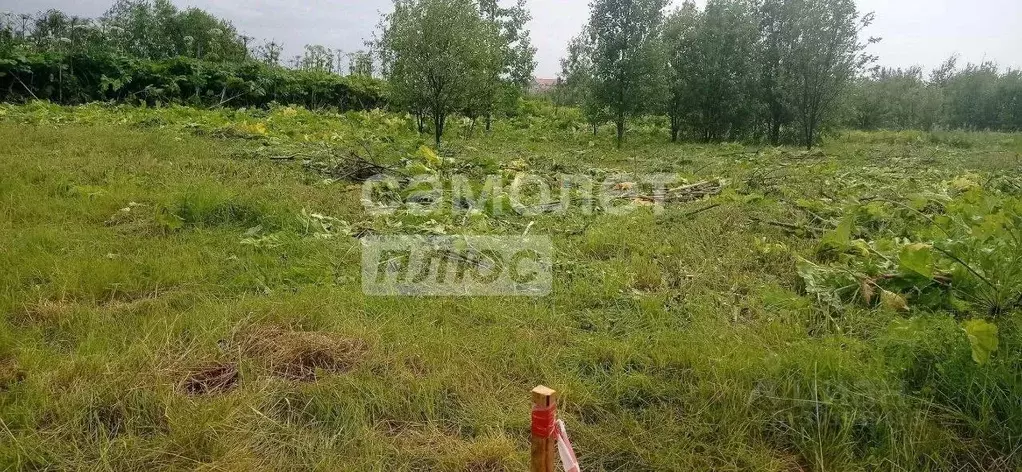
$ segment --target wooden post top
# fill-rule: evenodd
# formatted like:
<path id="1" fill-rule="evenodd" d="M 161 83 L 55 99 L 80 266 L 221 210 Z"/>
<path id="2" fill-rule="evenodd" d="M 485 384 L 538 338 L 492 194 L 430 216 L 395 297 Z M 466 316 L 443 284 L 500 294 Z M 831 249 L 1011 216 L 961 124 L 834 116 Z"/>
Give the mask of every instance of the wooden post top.
<path id="1" fill-rule="evenodd" d="M 546 407 L 554 403 L 556 399 L 556 391 L 545 386 L 541 385 L 532 390 L 532 400 L 535 405 Z"/>

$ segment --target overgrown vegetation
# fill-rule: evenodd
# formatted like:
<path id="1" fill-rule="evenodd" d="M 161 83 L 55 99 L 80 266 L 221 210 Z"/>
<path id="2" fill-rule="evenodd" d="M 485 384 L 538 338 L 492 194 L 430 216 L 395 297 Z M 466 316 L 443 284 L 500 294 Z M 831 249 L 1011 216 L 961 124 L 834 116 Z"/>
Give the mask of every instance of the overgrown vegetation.
<path id="1" fill-rule="evenodd" d="M 282 68 L 279 44 L 251 45 L 252 38 L 240 35 L 230 23 L 196 8 L 180 11 L 167 0 L 119 0 L 99 19 L 78 18 L 53 10 L 35 15 L 0 14 L 0 102 L 18 102 L 42 98 L 67 105 L 99 101 L 153 105 L 170 103 L 218 107 L 266 107 L 271 103 L 292 104 L 314 109 L 323 108 L 369 110 L 386 105 L 384 83 L 372 78 L 374 67 L 371 59 L 363 51 L 351 54 L 349 76 L 343 76 L 341 55 L 321 46 L 309 46 L 305 56 L 295 60 L 293 68 Z"/>
<path id="2" fill-rule="evenodd" d="M 267 107 L 271 104 L 293 104 L 313 109 L 328 108 L 343 110 L 370 110 L 386 105 L 384 84 L 370 77 L 358 76 L 345 77 L 322 71 L 291 70 L 252 61 L 240 63 L 213 63 L 181 57 L 160 61 L 141 60 L 118 55 L 67 55 L 60 53 L 20 53 L 0 60 L 0 101 L 12 102 L 39 99 L 49 100 L 60 103 L 87 103 L 97 101 L 148 105 L 175 104 L 215 107 Z"/>
<path id="3" fill-rule="evenodd" d="M 524 470 L 528 459 L 528 391 L 539 382 L 556 387 L 584 470 L 1017 470 L 1022 468 L 1022 323 L 1022 139 L 1020 129 L 1020 72 L 948 61 L 925 80 L 920 69 L 872 69 L 865 29 L 873 19 L 848 0 L 710 0 L 702 10 L 690 1 L 669 14 L 662 0 L 596 0 L 584 31 L 571 41 L 553 100 L 527 100 L 523 94 L 535 67 L 524 1 L 396 0 L 369 52 L 344 53 L 314 44 L 284 68 L 279 44 L 254 45 L 228 22 L 196 9 L 181 11 L 165 0 L 119 0 L 104 17 L 90 21 L 57 13 L 0 17 L 0 103 L 0 127 L 0 438 L 0 469 Z M 543 298 L 369 297 L 361 289 L 360 239 L 374 235 L 518 235 L 549 234 L 556 248 L 553 294 Z M 508 184 L 525 172 L 561 189 L 567 176 L 677 175 L 661 206 L 642 183 L 621 181 L 611 202 L 632 205 L 636 211 L 546 211 L 562 202 L 538 201 L 536 214 L 497 211 L 510 198 Z M 362 183 L 376 175 L 468 178 L 473 191 L 493 175 L 503 182 L 488 205 L 441 200 L 425 215 L 415 203 L 377 214 L 365 206 Z M 388 193 L 398 201 L 423 197 L 413 188 Z"/>
<path id="4" fill-rule="evenodd" d="M 424 153 L 414 117 L 375 112 L 325 114 L 287 107 L 244 111 L 90 106 L 66 108 L 41 103 L 0 107 L 0 137 L 6 144 L 0 181 L 1 296 L 0 415 L 7 440 L 0 442 L 0 462 L 9 469 L 74 468 L 99 463 L 116 470 L 200 468 L 522 470 L 528 459 L 528 389 L 540 382 L 563 391 L 562 411 L 586 470 L 874 470 L 879 469 L 1014 470 L 1019 463 L 1019 310 L 1020 137 L 991 133 L 853 132 L 831 135 L 816 152 L 725 144 L 671 145 L 662 123 L 636 121 L 628 149 L 613 151 L 616 133 L 593 133 L 581 112 L 529 102 L 518 118 L 496 122 L 493 135 L 470 133 L 471 123 L 454 120 L 443 155 Z M 527 170 L 555 183 L 558 175 L 677 172 L 691 183 L 660 212 L 650 207 L 630 214 L 492 215 L 449 206 L 428 217 L 405 211 L 373 217 L 363 209 L 352 157 L 400 172 L 459 172 L 474 176 Z M 521 234 L 551 234 L 557 248 L 554 295 L 541 299 L 366 298 L 360 290 L 358 237 L 367 234 Z"/>
<path id="5" fill-rule="evenodd" d="M 581 109 L 593 130 L 613 122 L 623 143 L 628 120 L 663 117 L 673 140 L 817 144 L 821 132 L 842 129 L 954 129 L 1015 131 L 1022 127 L 1022 75 L 1016 70 L 1002 70 L 991 62 L 959 68 L 954 56 L 924 80 L 922 69 L 867 68 L 875 59 L 865 47 L 876 39 L 864 37 L 873 14 L 860 14 L 851 0 L 712 0 L 701 10 L 690 1 L 665 16 L 663 2 L 596 2 L 585 30 L 572 39 L 552 101 Z M 166 0 L 119 0 L 99 19 L 78 18 L 53 10 L 34 15 L 0 14 L 0 102 L 19 102 L 42 98 L 67 105 L 101 101 L 153 105 L 169 103 L 211 107 L 266 107 L 276 104 L 361 111 L 381 107 L 416 115 L 420 131 L 440 141 L 449 116 L 460 115 L 474 122 L 483 119 L 488 132 L 495 117 L 515 116 L 536 66 L 526 24 L 531 16 L 521 1 L 506 6 L 494 1 L 400 0 L 392 13 L 383 17 L 371 51 L 344 52 L 320 45 L 307 45 L 304 54 L 287 60 L 279 43 L 257 43 L 230 23 L 197 9 L 179 10 Z"/>

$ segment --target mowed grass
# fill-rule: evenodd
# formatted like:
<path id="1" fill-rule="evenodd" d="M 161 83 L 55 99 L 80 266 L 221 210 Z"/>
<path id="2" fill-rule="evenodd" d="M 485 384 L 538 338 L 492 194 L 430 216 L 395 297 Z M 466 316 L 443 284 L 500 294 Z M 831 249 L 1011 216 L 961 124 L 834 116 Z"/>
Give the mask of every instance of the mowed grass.
<path id="1" fill-rule="evenodd" d="M 106 125 L 51 126 L 1 123 L 0 144 L 0 469 L 403 470 L 511 471 L 528 469 L 529 389 L 543 383 L 562 392 L 561 409 L 585 470 L 889 470 L 1012 469 L 1021 463 L 1014 451 L 1020 418 L 1006 426 L 982 408 L 966 411 L 956 398 L 978 401 L 1009 393 L 969 380 L 954 399 L 942 392 L 919 394 L 906 384 L 905 365 L 928 355 L 927 364 L 963 368 L 962 378 L 982 377 L 969 359 L 969 344 L 950 317 L 934 316 L 913 346 L 937 346 L 918 355 L 886 329 L 899 314 L 878 309 L 854 309 L 835 320 L 802 293 L 793 254 L 811 254 L 816 242 L 752 220 L 751 215 L 784 217 L 775 207 L 743 198 L 723 199 L 720 207 L 688 217 L 701 203 L 629 214 L 537 218 L 532 233 L 553 235 L 557 252 L 554 295 L 544 298 L 371 298 L 361 294 L 359 241 L 350 237 L 316 238 L 300 220 L 304 209 L 355 223 L 365 221 L 358 186 L 323 181 L 296 162 L 236 157 L 231 143 L 171 132 Z M 845 159 L 796 161 L 781 179 L 787 196 L 826 186 L 822 178 L 854 170 L 854 162 L 916 156 L 954 172 L 1005 168 L 1018 156 L 1019 139 L 995 137 L 978 149 L 896 135 L 849 135 L 826 148 Z M 600 165 L 650 171 L 681 170 L 697 176 L 749 177 L 752 156 L 713 146 L 671 146 L 652 139 L 620 152 L 577 154 L 558 160 L 565 166 Z M 526 159 L 537 167 L 562 144 L 480 137 L 467 141 L 476 153 Z M 280 236 L 278 245 L 241 244 L 254 227 Z M 1003 351 L 1019 345 L 1013 319 L 1005 321 Z M 766 251 L 763 244 L 783 244 L 789 251 Z"/>

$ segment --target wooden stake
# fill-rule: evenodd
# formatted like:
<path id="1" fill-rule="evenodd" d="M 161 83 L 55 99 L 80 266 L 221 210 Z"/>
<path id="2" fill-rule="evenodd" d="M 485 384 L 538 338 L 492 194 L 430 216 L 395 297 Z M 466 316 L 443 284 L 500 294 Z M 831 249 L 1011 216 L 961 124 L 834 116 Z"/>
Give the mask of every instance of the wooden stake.
<path id="1" fill-rule="evenodd" d="M 533 420 L 531 451 L 531 465 L 530 472 L 555 472 L 556 440 L 552 430 L 549 435 L 537 435 L 537 426 L 542 430 L 545 425 L 538 425 L 534 415 Z M 556 419 L 556 391 L 541 385 L 532 390 L 533 411 L 540 410 L 553 410 L 549 412 Z"/>

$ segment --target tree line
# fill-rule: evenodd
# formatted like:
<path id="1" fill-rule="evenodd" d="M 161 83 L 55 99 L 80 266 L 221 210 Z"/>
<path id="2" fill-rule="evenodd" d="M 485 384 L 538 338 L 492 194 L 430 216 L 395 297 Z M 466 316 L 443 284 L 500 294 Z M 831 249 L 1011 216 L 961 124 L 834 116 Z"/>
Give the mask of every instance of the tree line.
<path id="1" fill-rule="evenodd" d="M 570 43 L 552 99 L 580 107 L 595 134 L 602 123 L 614 123 L 619 145 L 624 139 L 627 120 L 643 115 L 668 116 L 672 140 L 728 141 L 755 140 L 773 144 L 796 143 L 810 147 L 816 143 L 823 128 L 837 126 L 864 129 L 932 129 L 941 128 L 1012 131 L 1022 130 L 1022 72 L 1015 70 L 1000 71 L 994 63 L 970 64 L 959 70 L 954 56 L 924 80 L 921 68 L 899 69 L 872 67 L 877 58 L 867 52 L 867 46 L 880 40 L 864 36 L 864 30 L 874 21 L 874 15 L 858 13 L 854 0 L 709 0 L 702 10 L 690 1 L 667 13 L 668 0 L 593 0 L 588 25 Z"/>
<path id="2" fill-rule="evenodd" d="M 853 0 L 709 0 L 701 10 L 691 0 L 668 12 L 668 0 L 592 0 L 587 25 L 570 43 L 552 99 L 578 107 L 595 134 L 603 124 L 613 123 L 619 146 L 625 139 L 630 121 L 642 116 L 666 117 L 672 140 L 749 141 L 814 145 L 825 128 L 1022 130 L 1022 71 L 1001 70 L 993 63 L 959 66 L 954 56 L 926 78 L 920 68 L 898 69 L 871 67 L 876 60 L 866 48 L 878 39 L 863 36 L 874 15 L 859 13 Z M 304 53 L 284 60 L 282 45 L 273 41 L 257 44 L 227 21 L 195 8 L 180 10 L 168 0 L 118 0 L 98 19 L 79 18 L 54 10 L 32 15 L 0 14 L 0 101 L 47 99 L 62 103 L 101 101 L 261 107 L 277 102 L 316 108 L 365 109 L 384 106 L 416 116 L 420 133 L 430 132 L 439 146 L 449 117 L 456 114 L 489 128 L 493 117 L 515 112 L 533 79 L 535 55 L 526 25 L 531 18 L 523 0 L 394 0 L 394 11 L 384 16 L 366 49 L 349 53 L 319 45 L 306 45 Z"/>
<path id="3" fill-rule="evenodd" d="M 616 127 L 619 146 L 624 139 L 628 120 L 645 114 L 668 115 L 673 141 L 685 137 L 707 141 L 725 141 L 758 138 L 777 144 L 789 141 L 811 146 L 817 141 L 820 130 L 835 110 L 843 93 L 862 69 L 875 59 L 864 51 L 875 38 L 861 39 L 861 32 L 874 20 L 872 14 L 860 15 L 853 0 L 709 0 L 702 11 L 691 1 L 666 14 L 668 0 L 593 0 L 588 26 L 570 43 L 568 56 L 562 60 L 559 97 L 580 106 L 595 132 L 601 123 L 612 122 Z"/>
<path id="4" fill-rule="evenodd" d="M 182 103 L 207 106 L 266 106 L 273 102 L 304 105 L 309 108 L 367 109 L 385 106 L 385 84 L 372 76 L 376 73 L 372 54 L 362 50 L 347 54 L 318 45 L 306 46 L 305 53 L 285 62 L 282 58 L 283 46 L 273 41 L 257 45 L 252 37 L 241 35 L 231 23 L 197 8 L 179 9 L 168 0 L 118 0 L 99 18 L 80 18 L 54 9 L 36 14 L 0 13 L 0 101 L 43 99 L 70 104 L 94 101 L 120 101 L 142 103 Z"/>
<path id="5" fill-rule="evenodd" d="M 273 41 L 256 44 L 255 38 L 239 33 L 231 22 L 194 7 L 180 10 L 169 0 L 117 0 L 99 19 L 78 17 L 53 9 L 35 14 L 0 12 L 0 51 L 21 46 L 41 51 L 70 50 L 98 53 L 118 53 L 135 58 L 158 60 L 185 57 L 213 62 L 240 62 L 255 60 L 271 65 L 283 65 L 293 69 L 313 70 L 336 73 L 340 75 L 373 75 L 375 69 L 371 52 L 365 50 L 345 51 L 320 45 L 305 45 L 303 53 L 285 59 L 283 44 Z"/>
<path id="6" fill-rule="evenodd" d="M 845 103 L 843 126 L 867 130 L 886 129 L 902 130 L 907 129 L 929 130 L 939 128 L 975 130 L 1022 131 L 1022 70 L 1002 70 L 994 63 L 967 64 L 959 69 L 957 56 L 953 56 L 926 78 L 919 67 L 904 69 L 876 68 L 853 85 Z"/>

